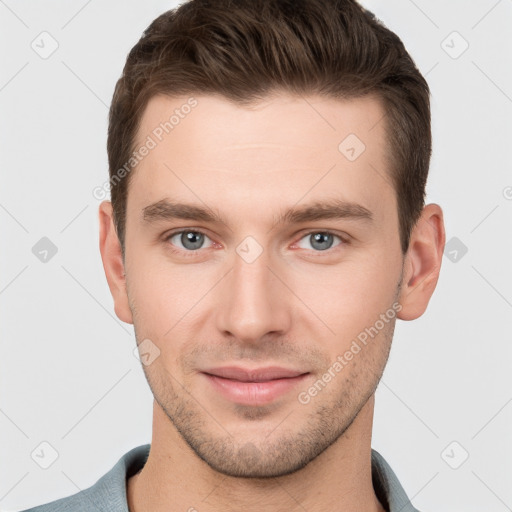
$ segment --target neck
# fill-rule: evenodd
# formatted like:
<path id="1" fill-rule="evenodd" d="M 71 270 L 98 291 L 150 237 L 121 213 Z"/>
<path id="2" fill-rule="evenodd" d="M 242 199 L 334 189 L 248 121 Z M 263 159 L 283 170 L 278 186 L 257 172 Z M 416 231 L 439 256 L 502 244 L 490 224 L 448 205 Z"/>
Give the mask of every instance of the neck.
<path id="1" fill-rule="evenodd" d="M 289 475 L 268 479 L 235 478 L 221 474 L 212 469 L 194 453 L 182 438 L 158 404 L 154 402 L 152 442 L 147 462 L 142 470 L 128 480 L 127 489 L 129 512 L 165 512 L 183 511 L 196 512 L 233 512 L 243 510 L 247 512 L 318 511 L 346 512 L 356 510 L 363 512 L 385 512 L 374 492 L 371 473 L 371 435 L 373 418 L 374 398 L 373 394 L 351 425 L 337 441 L 305 467 Z"/>

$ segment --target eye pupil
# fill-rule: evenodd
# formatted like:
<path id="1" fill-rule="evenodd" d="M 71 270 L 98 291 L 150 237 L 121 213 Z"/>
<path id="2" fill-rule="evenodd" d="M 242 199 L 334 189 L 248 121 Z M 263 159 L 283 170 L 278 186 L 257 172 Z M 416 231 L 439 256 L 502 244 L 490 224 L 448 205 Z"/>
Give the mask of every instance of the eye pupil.
<path id="1" fill-rule="evenodd" d="M 325 250 L 331 247 L 333 242 L 333 238 L 332 234 L 328 233 L 316 233 L 311 235 L 311 244 L 313 248 L 320 250 Z"/>

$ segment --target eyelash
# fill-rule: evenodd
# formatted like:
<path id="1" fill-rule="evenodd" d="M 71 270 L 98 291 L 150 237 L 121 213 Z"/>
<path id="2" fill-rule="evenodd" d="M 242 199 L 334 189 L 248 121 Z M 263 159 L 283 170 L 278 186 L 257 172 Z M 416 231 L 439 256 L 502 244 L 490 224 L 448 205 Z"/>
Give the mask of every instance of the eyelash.
<path id="1" fill-rule="evenodd" d="M 314 230 L 311 230 L 303 234 L 294 245 L 295 245 L 304 238 L 313 234 L 321 233 L 324 234 L 329 234 L 340 239 L 341 243 L 324 251 L 313 251 L 314 253 L 318 253 L 319 257 L 323 254 L 330 254 L 338 248 L 349 243 L 348 239 L 330 230 L 325 230 L 318 229 Z M 206 232 L 198 228 L 190 228 L 186 229 L 180 229 L 167 234 L 163 240 L 168 243 L 170 239 L 176 235 L 188 232 L 199 233 L 209 238 L 210 238 Z M 192 250 L 188 250 L 176 249 L 173 245 L 169 243 L 172 252 L 188 257 L 195 257 L 202 249 Z"/>

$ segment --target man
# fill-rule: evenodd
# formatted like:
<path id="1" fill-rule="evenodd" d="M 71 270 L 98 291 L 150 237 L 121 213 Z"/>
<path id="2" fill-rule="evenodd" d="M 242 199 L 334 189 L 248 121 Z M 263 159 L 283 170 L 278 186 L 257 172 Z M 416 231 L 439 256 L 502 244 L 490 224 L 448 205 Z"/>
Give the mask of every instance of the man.
<path id="1" fill-rule="evenodd" d="M 154 20 L 130 53 L 111 105 L 108 139 L 111 201 L 100 204 L 100 250 L 117 317 L 133 325 L 146 377 L 154 396 L 152 444 L 134 448 L 90 489 L 32 510 L 40 512 L 82 510 L 151 512 L 198 511 L 415 511 L 389 464 L 371 446 L 374 394 L 389 354 L 396 319 L 413 320 L 423 314 L 437 283 L 445 240 L 442 210 L 437 204 L 423 205 L 431 151 L 429 88 L 398 38 L 353 0 L 215 0 L 192 0 Z"/>

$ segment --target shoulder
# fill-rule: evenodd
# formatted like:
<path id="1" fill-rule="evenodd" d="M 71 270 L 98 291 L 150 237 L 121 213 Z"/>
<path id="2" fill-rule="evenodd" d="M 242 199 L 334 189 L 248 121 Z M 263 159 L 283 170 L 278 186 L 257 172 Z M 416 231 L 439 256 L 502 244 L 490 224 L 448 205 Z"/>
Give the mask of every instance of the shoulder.
<path id="1" fill-rule="evenodd" d="M 20 512 L 77 512 L 85 510 L 93 510 L 97 512 L 128 512 L 126 497 L 126 480 L 141 469 L 144 465 L 149 454 L 150 445 L 146 444 L 134 448 L 121 457 L 111 470 L 104 475 L 92 486 L 70 496 L 28 509 Z"/>
<path id="2" fill-rule="evenodd" d="M 389 512 L 419 512 L 413 505 L 411 501 L 408 497 L 397 476 L 381 454 L 372 448 L 371 452 L 372 470 L 372 479 L 375 492 L 380 501 Z"/>

